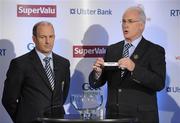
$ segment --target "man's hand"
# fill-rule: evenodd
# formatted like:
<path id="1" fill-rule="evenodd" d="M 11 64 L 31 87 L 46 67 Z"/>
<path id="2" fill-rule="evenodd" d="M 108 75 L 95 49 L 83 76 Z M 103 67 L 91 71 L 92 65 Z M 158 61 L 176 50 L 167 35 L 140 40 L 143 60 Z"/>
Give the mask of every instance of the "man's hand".
<path id="1" fill-rule="evenodd" d="M 97 58 L 96 62 L 93 64 L 93 70 L 99 75 L 101 75 L 103 67 L 104 67 L 104 62 L 103 58 Z"/>
<path id="2" fill-rule="evenodd" d="M 135 67 L 135 63 L 129 58 L 123 58 L 119 60 L 118 59 L 119 68 L 124 69 L 126 69 L 130 71 L 133 71 Z"/>

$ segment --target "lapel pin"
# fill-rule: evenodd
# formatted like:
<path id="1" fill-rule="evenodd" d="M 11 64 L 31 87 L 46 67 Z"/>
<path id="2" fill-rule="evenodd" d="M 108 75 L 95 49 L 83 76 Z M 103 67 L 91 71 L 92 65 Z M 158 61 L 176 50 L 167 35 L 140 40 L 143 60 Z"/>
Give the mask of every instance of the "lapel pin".
<path id="1" fill-rule="evenodd" d="M 133 58 L 137 60 L 139 57 L 136 53 L 134 56 L 133 54 Z"/>

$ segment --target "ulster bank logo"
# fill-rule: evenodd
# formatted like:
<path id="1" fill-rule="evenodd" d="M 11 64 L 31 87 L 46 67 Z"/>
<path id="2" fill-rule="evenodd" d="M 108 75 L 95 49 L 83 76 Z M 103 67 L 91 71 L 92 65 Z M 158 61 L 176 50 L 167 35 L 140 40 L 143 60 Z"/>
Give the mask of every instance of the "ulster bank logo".
<path id="1" fill-rule="evenodd" d="M 21 4 L 17 5 L 17 17 L 56 17 L 56 11 L 57 13 L 56 6 L 57 5 L 21 5 L 23 4 L 19 5 Z"/>
<path id="2" fill-rule="evenodd" d="M 103 57 L 104 56 L 106 52 L 106 47 L 108 46 L 89 46 L 79 45 L 75 45 L 77 46 L 73 46 L 73 57 L 75 58 L 86 57 L 90 57 L 88 58 L 93 57 Z"/>
<path id="3" fill-rule="evenodd" d="M 171 93 L 180 93 L 180 87 L 178 86 L 170 86 L 172 87 L 169 86 L 167 87 L 166 88 L 166 92 Z"/>
<path id="4" fill-rule="evenodd" d="M 108 16 L 112 15 L 112 10 L 110 9 L 99 9 L 101 8 L 94 9 L 90 9 L 76 8 L 70 8 L 70 15 L 108 15 Z"/>

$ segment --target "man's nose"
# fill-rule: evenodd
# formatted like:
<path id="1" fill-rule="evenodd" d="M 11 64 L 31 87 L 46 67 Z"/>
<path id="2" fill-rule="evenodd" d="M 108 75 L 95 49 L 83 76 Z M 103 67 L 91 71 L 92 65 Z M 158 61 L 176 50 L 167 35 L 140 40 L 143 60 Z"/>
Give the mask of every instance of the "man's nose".
<path id="1" fill-rule="evenodd" d="M 124 28 L 128 28 L 128 24 L 126 23 L 121 26 Z"/>
<path id="2" fill-rule="evenodd" d="M 50 38 L 48 37 L 46 37 L 46 43 L 50 43 Z"/>

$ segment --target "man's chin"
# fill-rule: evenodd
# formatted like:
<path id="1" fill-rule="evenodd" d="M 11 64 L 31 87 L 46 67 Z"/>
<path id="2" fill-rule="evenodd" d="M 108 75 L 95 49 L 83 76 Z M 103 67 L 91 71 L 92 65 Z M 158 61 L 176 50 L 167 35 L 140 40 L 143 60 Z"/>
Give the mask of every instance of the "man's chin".
<path id="1" fill-rule="evenodd" d="M 127 36 L 123 37 L 126 39 L 124 40 L 130 41 L 131 39 Z"/>
<path id="2" fill-rule="evenodd" d="M 124 38 L 126 39 L 130 39 L 129 38 L 128 34 L 124 34 Z"/>
<path id="3" fill-rule="evenodd" d="M 44 54 L 49 54 L 53 51 L 51 50 L 47 50 L 42 52 Z"/>

